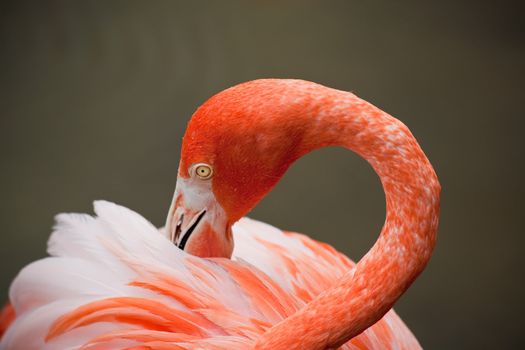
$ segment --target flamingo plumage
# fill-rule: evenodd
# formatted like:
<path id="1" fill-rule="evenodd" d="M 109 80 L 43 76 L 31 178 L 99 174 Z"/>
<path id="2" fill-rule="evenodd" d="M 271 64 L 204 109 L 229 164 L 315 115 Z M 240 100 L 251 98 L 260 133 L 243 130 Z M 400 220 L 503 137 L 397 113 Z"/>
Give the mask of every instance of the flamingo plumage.
<path id="1" fill-rule="evenodd" d="M 212 97 L 194 113 L 184 137 L 176 188 L 165 228 L 158 229 L 137 213 L 109 202 L 95 201 L 95 216 L 80 214 L 60 214 L 48 244 L 49 257 L 32 263 L 21 271 L 10 288 L 10 301 L 16 317 L 0 341 L 0 349 L 288 349 L 420 349 L 420 344 L 391 307 L 424 269 L 434 247 L 438 223 L 440 186 L 433 168 L 407 127 L 396 119 L 350 93 L 299 80 L 263 79 L 237 85 Z M 331 145 L 347 147 L 365 158 L 379 175 L 385 192 L 387 207 L 386 220 L 377 242 L 357 264 L 331 247 L 300 234 L 283 231 L 266 224 L 244 217 L 272 188 L 295 160 L 312 150 Z"/>

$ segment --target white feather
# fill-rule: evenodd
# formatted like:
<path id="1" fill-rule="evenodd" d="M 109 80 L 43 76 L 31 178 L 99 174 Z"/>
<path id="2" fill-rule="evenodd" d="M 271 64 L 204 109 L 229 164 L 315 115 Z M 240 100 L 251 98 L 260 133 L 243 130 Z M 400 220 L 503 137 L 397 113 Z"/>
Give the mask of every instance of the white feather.
<path id="1" fill-rule="evenodd" d="M 137 327 L 128 324 L 100 322 L 68 331 L 47 343 L 43 341 L 51 326 L 57 318 L 93 301 L 114 297 L 132 297 L 143 298 L 162 303 L 168 308 L 182 310 L 192 317 L 209 317 L 211 328 L 206 333 L 214 336 L 176 344 L 187 349 L 244 349 L 262 332 L 261 323 L 275 324 L 304 305 L 305 301 L 294 292 L 296 287 L 308 289 L 315 295 L 349 269 L 349 261 L 330 251 L 334 257 L 322 253 L 323 247 L 301 235 L 289 235 L 269 225 L 245 218 L 232 227 L 236 243 L 234 261 L 201 259 L 187 254 L 176 247 L 157 229 L 140 215 L 130 210 L 109 202 L 97 201 L 95 205 L 96 217 L 80 214 L 60 214 L 48 244 L 49 257 L 29 265 L 21 271 L 11 286 L 10 296 L 17 318 L 0 342 L 0 350 L 17 349 L 76 349 L 96 337 L 113 330 L 129 330 Z M 201 309 L 190 310 L 175 298 L 145 288 L 129 286 L 131 282 L 139 280 L 154 284 L 163 278 L 184 286 L 192 298 L 203 300 L 205 304 Z M 228 264 L 235 264 L 236 268 L 247 269 L 261 284 L 270 298 L 256 303 L 249 286 L 245 291 L 228 269 Z M 411 333 L 392 310 L 387 316 L 389 327 L 409 337 Z M 365 341 L 374 346 L 380 344 L 374 335 L 373 327 L 364 332 L 369 335 Z M 117 348 L 138 345 L 131 341 L 111 341 Z M 288 293 L 280 300 L 279 288 Z M 291 273 L 290 268 L 297 269 L 301 273 Z"/>

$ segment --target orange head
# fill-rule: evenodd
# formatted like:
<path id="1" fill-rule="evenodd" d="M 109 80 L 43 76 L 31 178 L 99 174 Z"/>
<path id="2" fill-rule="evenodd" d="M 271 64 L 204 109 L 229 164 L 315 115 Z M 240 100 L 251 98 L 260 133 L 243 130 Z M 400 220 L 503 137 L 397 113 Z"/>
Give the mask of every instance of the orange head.
<path id="1" fill-rule="evenodd" d="M 191 118 L 183 140 L 176 191 L 167 221 L 168 232 L 176 245 L 193 254 L 204 257 L 215 256 L 230 257 L 233 248 L 230 226 L 255 206 L 274 186 L 292 162 L 307 151 L 302 141 L 307 127 L 300 117 L 304 112 L 304 104 L 307 100 L 298 95 L 290 96 L 283 95 L 291 81 L 267 79 L 241 84 L 217 94 L 201 106 Z"/>

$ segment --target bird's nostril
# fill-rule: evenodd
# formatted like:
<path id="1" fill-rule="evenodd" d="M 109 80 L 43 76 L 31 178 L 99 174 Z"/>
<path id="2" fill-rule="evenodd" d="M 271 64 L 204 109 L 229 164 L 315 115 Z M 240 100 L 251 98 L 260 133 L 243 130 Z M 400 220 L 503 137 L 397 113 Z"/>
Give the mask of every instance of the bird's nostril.
<path id="1" fill-rule="evenodd" d="M 184 218 L 184 214 L 181 214 L 180 218 L 179 219 L 176 224 L 174 235 L 172 241 L 172 242 L 176 244 L 176 242 L 178 239 L 180 235 L 182 230 L 182 226 Z"/>
<path id="2" fill-rule="evenodd" d="M 182 225 L 184 218 L 184 214 L 181 214 L 181 215 L 176 225 L 177 228 L 180 228 Z"/>

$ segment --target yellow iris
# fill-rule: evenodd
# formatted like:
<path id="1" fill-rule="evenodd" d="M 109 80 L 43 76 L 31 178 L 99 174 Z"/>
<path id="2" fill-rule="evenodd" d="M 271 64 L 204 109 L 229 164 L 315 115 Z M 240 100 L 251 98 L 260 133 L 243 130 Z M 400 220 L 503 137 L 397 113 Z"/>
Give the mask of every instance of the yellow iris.
<path id="1" fill-rule="evenodd" d="M 212 177 L 213 171 L 211 166 L 206 164 L 197 164 L 194 169 L 195 169 L 195 174 L 201 179 L 208 179 Z"/>

